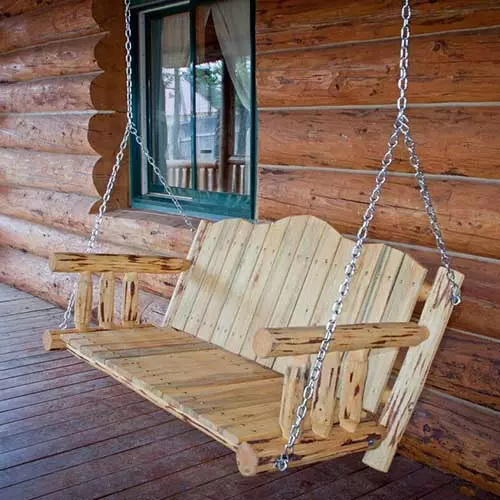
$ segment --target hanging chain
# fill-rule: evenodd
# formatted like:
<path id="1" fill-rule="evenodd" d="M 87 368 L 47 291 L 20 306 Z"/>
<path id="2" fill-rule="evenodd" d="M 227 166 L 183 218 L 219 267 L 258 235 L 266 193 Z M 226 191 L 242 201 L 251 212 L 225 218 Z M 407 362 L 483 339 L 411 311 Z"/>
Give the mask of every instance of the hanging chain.
<path id="1" fill-rule="evenodd" d="M 400 92 L 397 102 L 397 115 L 393 127 L 393 131 L 388 142 L 388 148 L 382 160 L 380 170 L 377 175 L 375 186 L 369 198 L 369 205 L 364 213 L 362 225 L 358 231 L 356 241 L 351 254 L 351 260 L 346 266 L 344 279 L 339 290 L 339 295 L 332 308 L 332 314 L 326 326 L 325 334 L 316 357 L 307 383 L 304 389 L 302 402 L 297 408 L 295 421 L 290 428 L 288 440 L 281 455 L 275 460 L 275 467 L 282 472 L 288 468 L 289 461 L 300 433 L 302 423 L 308 411 L 307 406 L 313 395 L 317 381 L 320 375 L 323 363 L 332 340 L 343 305 L 344 300 L 348 293 L 352 279 L 356 271 L 357 262 L 361 255 L 363 246 L 368 234 L 369 226 L 374 216 L 376 205 L 380 197 L 381 189 L 387 178 L 387 172 L 393 160 L 393 153 L 402 134 L 410 156 L 410 164 L 415 171 L 415 175 L 436 242 L 441 255 L 441 261 L 446 270 L 451 289 L 450 302 L 455 306 L 461 302 L 460 289 L 450 265 L 450 258 L 447 252 L 423 173 L 420 167 L 420 160 L 416 152 L 415 144 L 410 134 L 410 128 L 406 113 L 407 102 L 406 91 L 408 84 L 407 72 L 408 68 L 408 48 L 410 35 L 409 22 L 411 15 L 409 0 L 404 0 L 401 14 L 403 22 L 401 33 L 400 72 L 398 82 L 398 87 Z"/>
<path id="2" fill-rule="evenodd" d="M 187 216 L 178 200 L 155 161 L 149 152 L 138 132 L 137 128 L 134 122 L 132 100 L 132 60 L 131 23 L 130 0 L 124 0 L 125 14 L 125 52 L 126 74 L 126 96 L 127 104 L 126 125 L 108 182 L 86 248 L 86 253 L 91 253 L 94 248 L 103 223 L 104 216 L 107 210 L 109 201 L 112 194 L 125 152 L 132 134 L 147 162 L 152 168 L 154 173 L 158 178 L 163 188 L 172 201 L 178 213 L 183 217 L 185 224 L 192 233 L 195 228 Z M 66 330 L 70 322 L 75 302 L 77 284 L 75 283 L 69 298 L 60 328 Z"/>

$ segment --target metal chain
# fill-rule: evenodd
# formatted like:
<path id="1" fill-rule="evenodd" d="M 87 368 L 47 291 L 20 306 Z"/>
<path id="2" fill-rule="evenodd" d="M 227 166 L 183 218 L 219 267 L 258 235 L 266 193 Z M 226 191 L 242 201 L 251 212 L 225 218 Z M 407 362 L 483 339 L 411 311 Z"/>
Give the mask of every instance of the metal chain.
<path id="1" fill-rule="evenodd" d="M 131 23 L 130 0 L 124 0 L 125 16 L 125 50 L 126 78 L 127 122 L 105 191 L 86 248 L 86 253 L 91 253 L 94 248 L 102 227 L 104 216 L 107 210 L 109 201 L 112 194 L 125 152 L 131 135 L 133 136 L 145 158 L 162 185 L 166 193 L 170 196 L 177 211 L 183 218 L 186 225 L 192 233 L 194 230 L 194 226 L 188 218 L 174 193 L 148 150 L 139 134 L 133 118 L 132 93 L 132 60 Z M 77 283 L 75 283 L 69 298 L 60 328 L 67 329 L 71 319 L 74 306 L 77 288 Z"/>
<path id="2" fill-rule="evenodd" d="M 401 13 L 403 23 L 401 31 L 400 72 L 398 82 L 398 87 L 400 92 L 397 102 L 397 115 L 393 127 L 393 131 L 388 141 L 388 148 L 381 162 L 381 167 L 376 177 L 376 183 L 369 199 L 369 204 L 363 216 L 363 222 L 357 234 L 357 238 L 351 254 L 351 260 L 346 266 L 344 279 L 339 290 L 339 295 L 332 307 L 332 314 L 326 326 L 325 333 L 306 385 L 303 392 L 303 398 L 296 410 L 296 418 L 289 431 L 289 438 L 281 455 L 276 458 L 275 467 L 282 472 L 286 470 L 301 430 L 301 426 L 308 410 L 307 406 L 313 395 L 317 381 L 320 375 L 323 363 L 332 340 L 343 305 L 344 300 L 348 293 L 352 279 L 356 271 L 356 264 L 362 253 L 363 245 L 367 237 L 369 226 L 374 216 L 376 205 L 380 197 L 381 189 L 387 178 L 387 171 L 393 160 L 393 153 L 402 134 L 410 156 L 410 164 L 415 171 L 415 175 L 436 242 L 441 255 L 442 264 L 446 270 L 451 289 L 450 301 L 453 305 L 457 305 L 461 302 L 460 290 L 453 271 L 450 266 L 450 259 L 445 246 L 441 232 L 425 181 L 424 175 L 420 168 L 420 161 L 415 149 L 415 144 L 410 134 L 409 122 L 405 114 L 407 105 L 406 91 L 408 84 L 408 48 L 410 35 L 409 22 L 411 15 L 409 0 L 403 0 L 403 5 Z"/>

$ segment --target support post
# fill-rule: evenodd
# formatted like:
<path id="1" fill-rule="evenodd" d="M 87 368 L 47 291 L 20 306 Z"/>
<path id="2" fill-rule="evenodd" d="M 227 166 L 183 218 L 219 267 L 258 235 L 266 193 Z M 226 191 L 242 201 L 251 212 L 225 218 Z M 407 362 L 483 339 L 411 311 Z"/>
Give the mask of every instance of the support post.
<path id="1" fill-rule="evenodd" d="M 101 276 L 99 284 L 99 295 L 98 318 L 99 326 L 105 328 L 113 328 L 114 307 L 115 287 L 115 277 L 113 272 L 104 272 Z"/>
<path id="2" fill-rule="evenodd" d="M 326 438 L 330 435 L 334 424 L 338 423 L 338 409 L 336 393 L 337 384 L 342 357 L 342 353 L 338 352 L 332 352 L 327 354 L 324 360 L 320 376 L 318 380 L 312 400 L 311 419 L 312 429 L 315 435 Z"/>
<path id="3" fill-rule="evenodd" d="M 124 275 L 122 284 L 123 286 L 123 293 L 122 312 L 121 317 L 123 326 L 132 326 L 137 324 L 138 314 L 138 297 L 139 293 L 138 284 L 138 277 L 136 272 L 129 272 Z"/>
<path id="4" fill-rule="evenodd" d="M 290 427 L 295 420 L 297 406 L 301 403 L 303 396 L 303 391 L 309 377 L 310 365 L 310 356 L 298 356 L 292 358 L 287 367 L 284 375 L 282 397 L 280 410 L 279 421 L 282 432 L 284 438 L 288 440 Z"/>
<path id="5" fill-rule="evenodd" d="M 77 290 L 75 299 L 74 314 L 75 327 L 79 330 L 86 330 L 91 320 L 92 312 L 92 276 L 90 272 L 86 271 L 79 274 L 78 281 Z"/>

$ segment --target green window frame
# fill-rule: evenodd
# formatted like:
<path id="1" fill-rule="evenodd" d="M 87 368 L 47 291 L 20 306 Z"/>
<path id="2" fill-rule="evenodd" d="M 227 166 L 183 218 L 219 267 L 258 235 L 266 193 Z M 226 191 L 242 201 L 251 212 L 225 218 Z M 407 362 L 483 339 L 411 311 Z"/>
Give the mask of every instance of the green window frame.
<path id="1" fill-rule="evenodd" d="M 166 16 L 189 12 L 190 38 L 190 51 L 189 66 L 192 76 L 190 80 L 191 120 L 190 188 L 170 186 L 186 213 L 191 216 L 211 219 L 215 220 L 228 217 L 238 217 L 253 220 L 255 216 L 257 173 L 256 162 L 257 118 L 255 72 L 255 0 L 249 0 L 251 16 L 250 23 L 250 119 L 248 152 L 249 156 L 245 193 L 197 190 L 197 180 L 196 89 L 196 7 L 212 2 L 209 0 L 168 1 L 132 0 L 131 23 L 133 42 L 132 56 L 133 66 L 133 111 L 135 123 L 148 148 L 156 161 L 159 157 L 156 135 L 158 130 L 153 124 L 154 86 L 151 80 L 162 71 L 161 58 L 161 20 Z M 177 214 L 173 201 L 151 181 L 151 175 L 139 148 L 132 137 L 130 144 L 130 196 L 132 208 L 158 211 Z"/>

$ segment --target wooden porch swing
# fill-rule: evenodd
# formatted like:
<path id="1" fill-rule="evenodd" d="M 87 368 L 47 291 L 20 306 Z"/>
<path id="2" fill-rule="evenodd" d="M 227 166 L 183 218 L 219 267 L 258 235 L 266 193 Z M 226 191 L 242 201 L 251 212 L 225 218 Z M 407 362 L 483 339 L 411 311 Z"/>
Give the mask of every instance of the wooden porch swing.
<path id="1" fill-rule="evenodd" d="M 402 54 L 400 66 L 398 113 L 389 145 L 355 243 L 341 235 L 327 223 L 313 216 L 294 216 L 272 223 L 254 224 L 237 218 L 213 223 L 200 221 L 187 259 L 145 256 L 55 253 L 49 261 L 52 271 L 80 273 L 76 293 L 70 299 L 63 329 L 44 332 L 46 349 L 64 348 L 236 452 L 239 470 L 245 476 L 307 464 L 365 450 L 364 463 L 387 472 L 416 404 L 454 305 L 459 304 L 462 275 L 452 271 L 409 131 L 405 98 L 410 8 L 406 0 L 403 7 Z M 425 281 L 427 270 L 402 251 L 377 243 L 363 245 L 399 137 L 403 135 L 443 261 L 432 284 Z M 162 273 L 181 272 L 162 327 L 138 324 L 138 273 Z M 127 141 L 132 134 L 142 146 L 129 109 L 126 131 L 87 250 L 92 251 Z M 100 273 L 97 327 L 92 327 L 92 273 Z M 123 273 L 121 318 L 115 317 L 115 273 Z M 405 356 L 396 378 L 391 381 L 391 372 L 398 353 Z M 174 196 L 147 151 L 146 156 L 168 193 Z M 125 0 L 128 44 L 130 33 L 130 4 Z M 76 329 L 65 329 L 73 305 Z M 418 321 L 412 321 L 418 301 L 425 302 Z M 130 105 L 130 69 L 127 65 L 127 87 Z M 332 294 L 337 289 L 340 295 L 331 309 Z"/>

